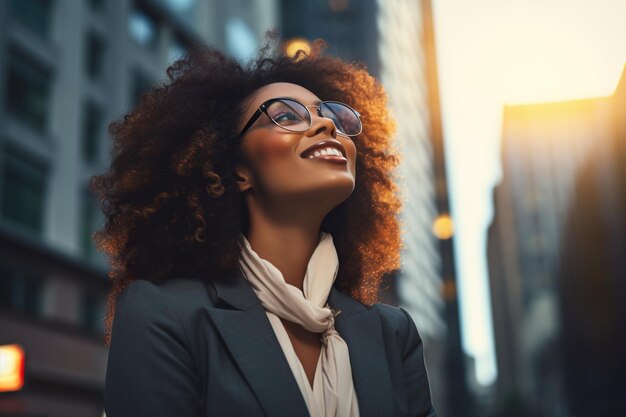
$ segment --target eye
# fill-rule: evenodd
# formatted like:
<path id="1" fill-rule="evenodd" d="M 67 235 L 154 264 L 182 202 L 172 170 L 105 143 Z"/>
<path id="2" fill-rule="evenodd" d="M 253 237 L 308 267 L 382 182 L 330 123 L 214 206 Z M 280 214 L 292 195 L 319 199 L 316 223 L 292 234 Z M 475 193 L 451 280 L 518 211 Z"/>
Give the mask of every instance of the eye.
<path id="1" fill-rule="evenodd" d="M 295 112 L 289 111 L 282 111 L 277 114 L 273 115 L 272 114 L 273 119 L 278 123 L 287 123 L 291 121 L 299 121 L 302 119 Z"/>

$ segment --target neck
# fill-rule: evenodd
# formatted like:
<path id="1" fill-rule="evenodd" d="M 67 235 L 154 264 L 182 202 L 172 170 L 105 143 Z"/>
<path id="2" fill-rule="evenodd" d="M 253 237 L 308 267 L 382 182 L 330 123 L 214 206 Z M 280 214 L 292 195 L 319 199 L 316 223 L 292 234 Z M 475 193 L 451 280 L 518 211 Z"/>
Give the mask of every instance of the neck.
<path id="1" fill-rule="evenodd" d="M 314 204 L 309 203 L 306 207 L 281 204 L 279 210 L 268 207 L 260 207 L 253 204 L 248 204 L 250 216 L 250 227 L 246 237 L 254 251 L 262 258 L 272 263 L 282 274 L 287 283 L 303 290 L 303 282 L 307 266 L 312 255 L 319 243 L 319 238 L 321 223 L 327 212 Z"/>

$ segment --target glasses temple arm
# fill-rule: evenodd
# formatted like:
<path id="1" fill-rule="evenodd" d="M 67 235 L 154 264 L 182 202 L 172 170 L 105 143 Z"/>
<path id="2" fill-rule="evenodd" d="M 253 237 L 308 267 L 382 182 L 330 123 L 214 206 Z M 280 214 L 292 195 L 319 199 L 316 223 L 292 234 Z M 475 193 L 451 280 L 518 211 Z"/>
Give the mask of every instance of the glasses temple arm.
<path id="1" fill-rule="evenodd" d="M 251 117 L 248 122 L 243 128 L 239 134 L 238 138 L 241 138 L 249 129 L 256 121 L 261 115 L 263 112 L 260 107 Z"/>

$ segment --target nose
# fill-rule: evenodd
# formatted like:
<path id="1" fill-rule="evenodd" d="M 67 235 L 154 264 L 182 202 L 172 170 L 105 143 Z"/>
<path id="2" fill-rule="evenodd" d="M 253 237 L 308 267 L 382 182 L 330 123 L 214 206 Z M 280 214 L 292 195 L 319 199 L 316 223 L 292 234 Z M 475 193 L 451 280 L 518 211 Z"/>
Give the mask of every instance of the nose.
<path id="1" fill-rule="evenodd" d="M 331 118 L 324 117 L 319 114 L 319 108 L 316 106 L 310 106 L 315 108 L 313 109 L 309 109 L 311 114 L 311 125 L 307 133 L 307 136 L 315 136 L 326 131 L 330 134 L 331 137 L 336 138 L 337 134 L 336 126 Z"/>

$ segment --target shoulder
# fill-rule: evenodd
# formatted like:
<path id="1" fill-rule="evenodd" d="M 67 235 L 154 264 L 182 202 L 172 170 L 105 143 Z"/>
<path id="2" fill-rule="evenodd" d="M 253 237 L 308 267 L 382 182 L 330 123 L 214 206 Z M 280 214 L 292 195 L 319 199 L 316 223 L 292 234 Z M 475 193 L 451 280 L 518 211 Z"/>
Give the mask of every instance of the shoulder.
<path id="1" fill-rule="evenodd" d="M 170 279 L 161 284 L 145 280 L 136 280 L 129 284 L 120 295 L 116 301 L 115 316 L 122 315 L 138 324 L 158 320 L 171 321 L 181 318 L 183 319 L 204 307 L 213 303 L 210 291 L 211 286 L 197 279 Z"/>
<path id="2" fill-rule="evenodd" d="M 393 328 L 406 328 L 409 320 L 412 321 L 410 316 L 406 309 L 402 307 L 398 307 L 386 304 L 381 303 L 377 303 L 372 305 L 371 309 L 377 313 L 381 318 L 384 323 L 382 324 L 389 326 Z"/>
<path id="3" fill-rule="evenodd" d="M 407 347 L 411 345 L 421 344 L 421 338 L 414 322 L 408 311 L 403 307 L 397 307 L 381 303 L 376 303 L 370 308 L 378 314 L 381 320 L 381 324 L 386 334 L 390 335 L 394 335 L 399 345 Z"/>
<path id="4" fill-rule="evenodd" d="M 119 299 L 128 298 L 137 300 L 141 299 L 160 300 L 172 302 L 185 302 L 190 303 L 206 302 L 208 298 L 207 285 L 199 279 L 179 278 L 175 279 L 170 279 L 162 283 L 156 283 L 145 280 L 135 280 L 125 288 Z"/>

